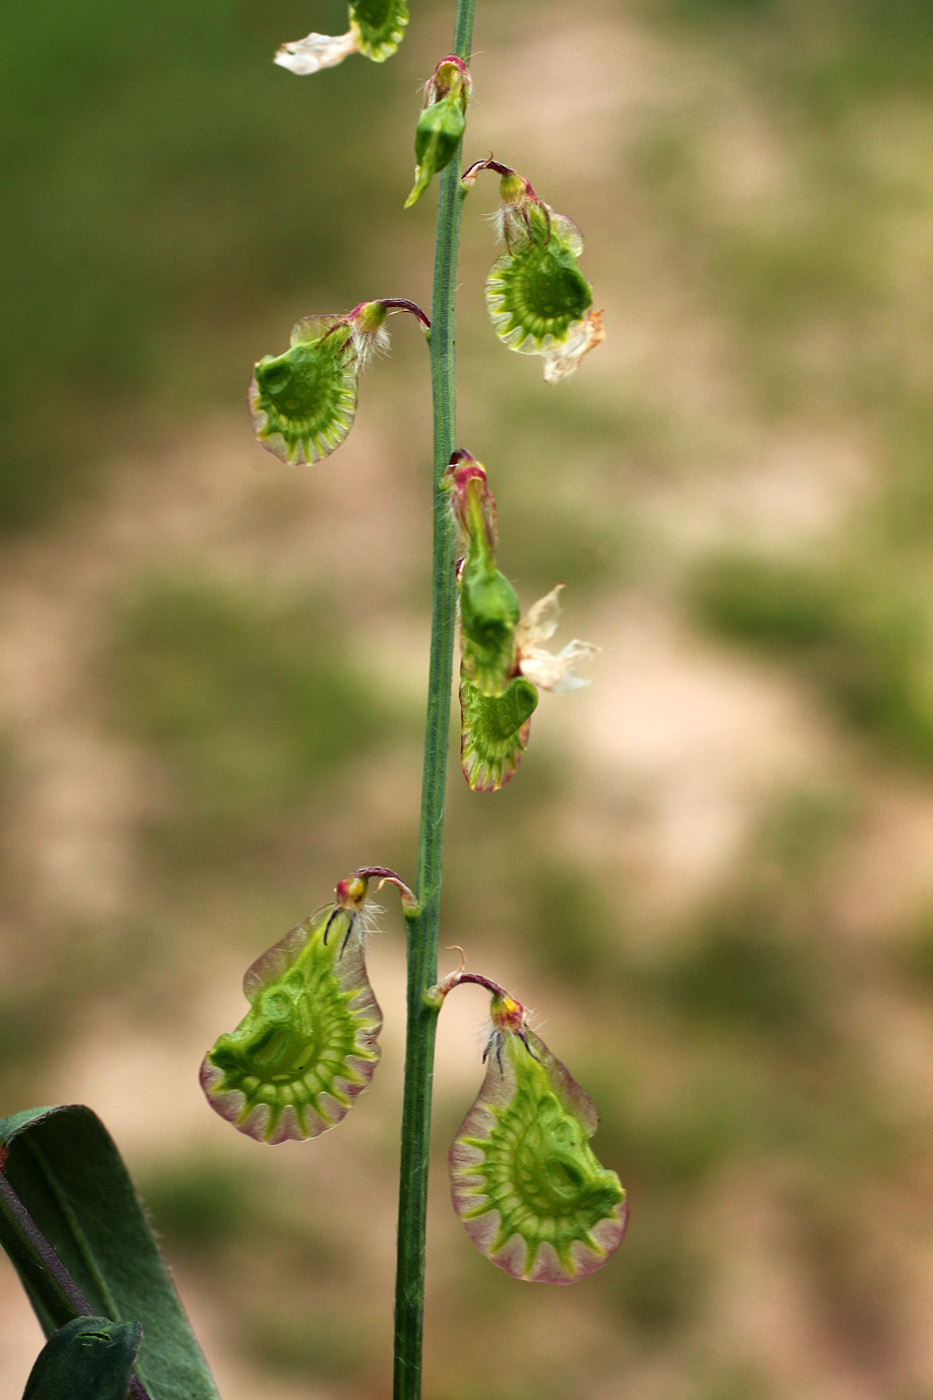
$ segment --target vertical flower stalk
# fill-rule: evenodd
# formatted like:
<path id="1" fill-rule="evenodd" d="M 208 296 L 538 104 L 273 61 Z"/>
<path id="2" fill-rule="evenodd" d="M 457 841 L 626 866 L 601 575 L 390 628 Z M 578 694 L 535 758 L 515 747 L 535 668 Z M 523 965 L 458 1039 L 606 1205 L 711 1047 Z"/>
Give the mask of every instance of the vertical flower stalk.
<path id="1" fill-rule="evenodd" d="M 463 194 L 459 180 L 459 150 L 440 175 L 430 347 L 434 425 L 432 622 L 416 893 L 419 909 L 407 916 L 408 966 L 406 1049 L 402 1120 L 395 1315 L 394 1400 L 419 1400 L 421 1389 L 426 1218 L 434 1048 L 438 1008 L 428 1004 L 427 993 L 436 982 L 443 827 L 456 612 L 455 548 L 456 531 L 442 479 L 455 446 L 455 365 L 454 340 L 457 255 Z M 452 55 L 466 63 L 469 59 L 475 0 L 458 0 Z"/>

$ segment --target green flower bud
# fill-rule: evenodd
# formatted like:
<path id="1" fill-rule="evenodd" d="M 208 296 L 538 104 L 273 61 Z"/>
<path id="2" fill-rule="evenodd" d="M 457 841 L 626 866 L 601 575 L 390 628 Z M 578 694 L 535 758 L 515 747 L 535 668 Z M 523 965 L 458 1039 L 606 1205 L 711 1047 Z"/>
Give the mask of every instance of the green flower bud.
<path id="1" fill-rule="evenodd" d="M 474 537 L 460 573 L 460 603 L 461 649 L 465 671 L 479 691 L 485 696 L 497 696 L 503 693 L 514 670 L 515 654 L 515 630 L 520 618 L 520 607 L 515 589 L 495 564 L 483 537 Z"/>
<path id="2" fill-rule="evenodd" d="M 416 166 L 414 186 L 403 207 L 409 208 L 421 197 L 434 175 L 440 173 L 453 159 L 457 152 L 465 127 L 465 113 L 471 86 L 469 72 L 463 61 L 454 55 L 441 61 L 425 88 L 425 103 L 416 128 L 415 139 Z"/>

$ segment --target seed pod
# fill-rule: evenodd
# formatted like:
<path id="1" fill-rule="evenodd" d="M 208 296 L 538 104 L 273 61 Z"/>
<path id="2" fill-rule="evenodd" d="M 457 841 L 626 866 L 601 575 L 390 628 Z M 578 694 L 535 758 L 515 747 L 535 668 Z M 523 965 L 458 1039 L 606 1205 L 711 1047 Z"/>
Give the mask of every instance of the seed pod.
<path id="1" fill-rule="evenodd" d="M 363 945 L 367 880 L 355 875 L 337 886 L 337 901 L 298 925 L 251 966 L 244 979 L 244 992 L 252 1007 L 233 1033 L 221 1035 L 202 1063 L 200 1078 L 205 1094 L 217 1112 L 255 1140 L 271 1143 L 314 1137 L 342 1120 L 357 1095 L 368 1085 L 379 1058 L 378 1038 L 383 1018 L 366 975 Z"/>
<path id="2" fill-rule="evenodd" d="M 465 779 L 473 791 L 496 792 L 513 778 L 528 744 L 531 717 L 538 703 L 538 694 L 534 685 L 522 677 L 513 678 L 499 697 L 484 696 L 472 682 L 461 665 L 460 697 L 461 715 L 461 762 Z"/>
<path id="3" fill-rule="evenodd" d="M 349 8 L 351 31 L 356 39 L 358 52 L 374 61 L 381 62 L 395 53 L 403 38 L 409 17 L 408 9 L 403 0 L 351 0 Z"/>
<path id="4" fill-rule="evenodd" d="M 345 34 L 332 36 L 314 32 L 299 40 L 283 43 L 277 51 L 274 62 L 298 75 L 308 75 L 339 64 L 356 51 L 377 62 L 382 62 L 396 51 L 403 37 L 408 20 L 408 10 L 403 0 L 351 0 L 349 7 L 350 30 Z"/>
<path id="5" fill-rule="evenodd" d="M 558 346 L 563 346 L 584 317 L 593 300 L 592 288 L 579 270 L 577 259 L 583 245 L 581 236 L 571 222 L 555 214 L 539 202 L 526 202 L 521 211 L 527 221 L 525 237 L 511 237 L 509 250 L 494 263 L 486 282 L 487 305 L 498 335 L 510 347 L 523 353 L 546 354 Z"/>
<path id="6" fill-rule="evenodd" d="M 351 327 L 344 317 L 306 317 L 292 329 L 290 348 L 280 356 L 265 356 L 255 366 L 249 390 L 249 401 L 257 438 L 265 448 L 289 464 L 313 463 L 326 457 L 346 438 L 355 417 L 359 366 L 358 354 Z"/>
<path id="7" fill-rule="evenodd" d="M 453 1204 L 475 1244 L 493 1262 L 518 1279 L 569 1284 L 601 1267 L 622 1242 L 627 1221 L 626 1194 L 615 1173 L 601 1166 L 588 1144 L 599 1123 L 594 1104 L 537 1035 L 525 1028 L 522 1008 L 509 999 L 493 998 L 494 1029 L 487 1052 L 487 1072 L 478 1097 L 461 1126 L 449 1153 Z M 509 1018 L 514 1029 L 501 1024 Z"/>
<path id="8" fill-rule="evenodd" d="M 601 311 L 592 310 L 592 288 L 580 271 L 577 260 L 583 249 L 583 238 L 575 224 L 545 203 L 525 178 L 492 157 L 471 164 L 460 178 L 465 190 L 471 189 L 482 169 L 499 173 L 501 204 L 495 220 L 507 250 L 494 264 L 486 281 L 487 306 L 498 336 L 510 347 L 522 353 L 539 354 L 545 358 L 544 376 L 547 383 L 555 383 L 575 371 L 583 357 L 605 338 Z"/>

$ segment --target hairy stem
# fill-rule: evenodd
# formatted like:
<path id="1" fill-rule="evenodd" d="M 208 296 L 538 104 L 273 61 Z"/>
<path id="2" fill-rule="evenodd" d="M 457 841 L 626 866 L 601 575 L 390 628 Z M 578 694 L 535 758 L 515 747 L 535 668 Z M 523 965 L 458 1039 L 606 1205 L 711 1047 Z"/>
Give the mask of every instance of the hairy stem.
<path id="1" fill-rule="evenodd" d="M 408 1002 L 404 1094 L 402 1119 L 395 1318 L 394 1400 L 417 1400 L 421 1393 L 425 1244 L 433 1063 L 437 1010 L 426 1003 L 426 994 L 436 981 L 444 811 L 456 604 L 454 523 L 447 498 L 439 483 L 455 445 L 455 390 L 454 311 L 458 239 L 463 193 L 459 183 L 459 153 L 440 176 L 430 350 L 434 421 L 432 625 L 416 894 L 421 909 L 406 919 L 408 936 Z M 475 0 L 458 0 L 453 54 L 468 61 Z"/>

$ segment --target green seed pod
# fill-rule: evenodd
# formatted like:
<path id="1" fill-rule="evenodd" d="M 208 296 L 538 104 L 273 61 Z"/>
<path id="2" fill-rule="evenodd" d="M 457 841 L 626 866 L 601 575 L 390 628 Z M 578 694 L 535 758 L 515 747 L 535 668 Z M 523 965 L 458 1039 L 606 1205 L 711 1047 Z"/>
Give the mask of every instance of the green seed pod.
<path id="1" fill-rule="evenodd" d="M 356 412 L 359 361 L 351 327 L 344 318 L 307 317 L 293 328 L 289 350 L 278 356 L 266 356 L 256 364 L 248 395 L 257 439 L 268 450 L 290 464 L 313 463 L 329 455 L 346 438 Z"/>
<path id="2" fill-rule="evenodd" d="M 378 1038 L 383 1019 L 366 974 L 362 938 L 367 881 L 355 876 L 337 886 L 338 901 L 298 925 L 251 966 L 244 979 L 244 991 L 252 1007 L 233 1033 L 221 1035 L 201 1065 L 201 1084 L 211 1106 L 241 1131 L 259 1141 L 273 1143 L 316 1136 L 342 1120 L 357 1095 L 367 1087 L 379 1058 Z"/>
<path id="3" fill-rule="evenodd" d="M 500 1003 L 504 1014 L 496 1028 L 498 997 L 493 1000 L 494 1029 L 488 1050 L 486 1075 L 478 1097 L 461 1126 L 449 1153 L 453 1204 L 475 1244 L 487 1258 L 518 1279 L 569 1284 L 601 1267 L 621 1243 L 627 1220 L 626 1194 L 615 1173 L 602 1167 L 587 1143 L 599 1124 L 595 1105 L 541 1040 L 531 1030 L 500 1028 L 509 1012 L 522 1009 L 506 998 Z"/>
<path id="4" fill-rule="evenodd" d="M 514 776 L 528 743 L 531 717 L 538 703 L 538 693 L 534 685 L 522 677 L 513 678 L 499 697 L 484 696 L 471 681 L 461 665 L 460 699 L 461 713 L 461 764 L 466 781 L 472 790 L 483 792 L 497 791 Z"/>
<path id="5" fill-rule="evenodd" d="M 460 92 L 452 90 L 446 96 L 423 109 L 417 124 L 415 138 L 416 167 L 415 184 L 403 207 L 409 208 L 421 197 L 434 175 L 440 173 L 456 155 L 465 127 L 465 119 Z"/>
<path id="6" fill-rule="evenodd" d="M 351 0 L 349 8 L 351 30 L 356 40 L 356 46 L 359 52 L 374 61 L 381 62 L 396 52 L 403 38 L 409 17 L 408 9 L 403 0 Z"/>
<path id="7" fill-rule="evenodd" d="M 592 288 L 579 270 L 576 253 L 569 239 L 563 237 L 555 219 L 552 224 L 550 237 L 544 238 L 538 233 L 519 243 L 495 262 L 486 282 L 487 305 L 498 335 L 511 348 L 523 353 L 546 354 L 565 344 L 583 320 L 593 300 Z"/>
<path id="8" fill-rule="evenodd" d="M 516 592 L 504 574 L 497 568 L 483 536 L 473 536 L 460 578 L 460 607 L 461 647 L 464 669 L 478 690 L 485 696 L 499 696 L 505 690 L 514 668 L 515 652 L 515 629 L 519 621 L 520 609 Z"/>

